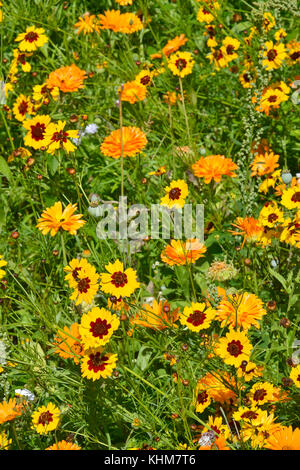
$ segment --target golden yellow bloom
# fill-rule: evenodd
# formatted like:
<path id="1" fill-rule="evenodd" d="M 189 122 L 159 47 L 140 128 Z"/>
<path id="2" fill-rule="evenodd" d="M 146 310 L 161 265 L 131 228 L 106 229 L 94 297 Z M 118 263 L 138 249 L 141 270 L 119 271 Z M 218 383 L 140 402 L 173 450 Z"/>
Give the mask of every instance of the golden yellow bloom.
<path id="1" fill-rule="evenodd" d="M 251 381 L 254 377 L 258 377 L 262 376 L 262 372 L 264 368 L 263 366 L 259 366 L 254 363 L 250 361 L 246 363 L 248 364 L 242 363 L 240 366 L 237 371 L 237 377 L 242 378 L 247 382 Z"/>
<path id="2" fill-rule="evenodd" d="M 101 29 L 110 29 L 115 32 L 119 32 L 127 34 L 131 34 L 140 30 L 144 27 L 141 21 L 138 16 L 133 13 L 121 13 L 120 10 L 107 10 L 102 14 L 98 15 L 99 20 Z"/>
<path id="3" fill-rule="evenodd" d="M 210 53 L 206 55 L 206 58 L 208 58 L 211 64 L 214 64 L 216 68 L 216 70 L 219 70 L 226 67 L 228 63 L 226 56 L 222 50 L 220 49 L 218 49 L 212 48 Z"/>
<path id="4" fill-rule="evenodd" d="M 130 323 L 133 325 L 143 326 L 149 328 L 157 330 L 163 330 L 169 327 L 178 327 L 175 323 L 179 317 L 179 308 L 177 308 L 172 311 L 168 302 L 164 301 L 157 302 L 154 298 L 152 305 L 147 304 L 143 304 L 141 309 L 137 315 L 130 317 Z"/>
<path id="5" fill-rule="evenodd" d="M 252 326 L 260 328 L 259 322 L 266 313 L 265 309 L 263 307 L 263 302 L 254 294 L 246 292 L 240 294 L 229 294 L 226 299 L 223 298 L 218 306 L 216 318 L 220 321 L 222 327 L 229 326 L 233 328 L 238 327 L 247 330 Z"/>
<path id="6" fill-rule="evenodd" d="M 77 203 L 73 204 L 68 204 L 64 211 L 62 208 L 62 202 L 57 202 L 51 207 L 44 210 L 41 216 L 38 220 L 37 228 L 42 231 L 43 236 L 49 232 L 51 236 L 55 236 L 57 232 L 61 229 L 68 231 L 71 235 L 75 235 L 78 229 L 82 227 L 86 222 L 81 219 L 82 214 L 73 215 L 77 208 Z"/>
<path id="7" fill-rule="evenodd" d="M 285 219 L 284 223 L 282 225 L 282 231 L 280 237 L 280 241 L 292 245 L 296 245 L 299 249 L 300 247 L 300 212 L 299 210 L 296 214 L 294 219 L 289 218 Z"/>
<path id="8" fill-rule="evenodd" d="M 141 84 L 141 85 L 148 86 L 152 83 L 153 75 L 154 77 L 154 72 L 149 71 L 151 70 L 144 69 L 135 77 L 135 81 Z"/>
<path id="9" fill-rule="evenodd" d="M 68 279 L 70 287 L 74 289 L 70 299 L 75 301 L 76 305 L 78 305 L 83 302 L 87 303 L 88 305 L 91 304 L 97 292 L 99 287 L 98 282 L 99 276 L 96 272 L 96 269 L 92 265 L 88 263 L 84 264 L 82 260 L 80 266 L 72 270 L 72 278 Z"/>
<path id="10" fill-rule="evenodd" d="M 57 451 L 62 450 L 68 450 L 66 451 L 73 450 L 81 450 L 81 447 L 80 447 L 74 443 L 65 441 L 66 440 L 61 440 L 63 441 L 59 441 L 51 446 L 45 449 L 46 450 L 53 450 Z"/>
<path id="11" fill-rule="evenodd" d="M 260 412 L 257 418 L 249 421 L 244 421 L 243 426 L 240 432 L 241 437 L 244 441 L 251 440 L 251 446 L 255 448 L 257 447 L 261 448 L 265 445 L 267 437 L 271 435 L 279 429 L 280 425 L 277 423 L 275 423 L 276 418 L 274 417 L 274 413 L 269 413 L 265 410 Z"/>
<path id="12" fill-rule="evenodd" d="M 264 444 L 265 448 L 273 450 L 300 450 L 300 428 L 296 428 L 293 430 L 292 426 L 280 426 L 277 430 L 273 431 L 267 438 Z"/>
<path id="13" fill-rule="evenodd" d="M 134 0 L 116 0 L 116 2 L 122 6 L 132 5 L 133 1 Z"/>
<path id="14" fill-rule="evenodd" d="M 160 204 L 167 207 L 171 208 L 175 206 L 178 207 L 183 207 L 185 203 L 185 199 L 188 194 L 188 186 L 184 180 L 173 180 L 168 187 L 164 188 L 165 192 L 165 196 L 161 198 Z"/>
<path id="15" fill-rule="evenodd" d="M 95 22 L 96 15 L 91 15 L 87 11 L 83 16 L 79 17 L 78 22 L 73 27 L 77 29 L 76 33 L 79 35 L 82 31 L 84 35 L 85 35 L 89 33 L 97 32 L 98 34 L 99 30 L 99 24 L 97 23 L 97 19 Z"/>
<path id="16" fill-rule="evenodd" d="M 233 162 L 231 158 L 227 158 L 223 155 L 210 155 L 206 157 L 201 157 L 197 162 L 192 165 L 192 169 L 195 176 L 204 178 L 204 183 L 209 184 L 212 180 L 212 179 L 216 182 L 220 182 L 223 175 L 231 177 L 235 177 L 237 176 L 233 171 L 237 169 L 237 165 Z"/>
<path id="17" fill-rule="evenodd" d="M 258 382 L 253 385 L 248 395 L 248 397 L 251 401 L 253 405 L 260 406 L 268 402 L 272 401 L 273 393 L 274 393 L 274 389 L 273 385 L 267 382 Z"/>
<path id="18" fill-rule="evenodd" d="M 232 365 L 236 367 L 239 367 L 243 361 L 248 361 L 252 350 L 252 345 L 249 340 L 246 333 L 236 330 L 230 330 L 226 335 L 226 336 L 219 339 L 218 344 L 216 348 L 216 354 L 222 358 L 225 364 Z"/>
<path id="19" fill-rule="evenodd" d="M 240 83 L 242 84 L 243 88 L 252 88 L 256 80 L 253 73 L 252 73 L 248 70 L 243 70 L 241 74 L 239 76 Z"/>
<path id="20" fill-rule="evenodd" d="M 30 72 L 31 70 L 31 66 L 29 62 L 27 62 L 27 58 L 32 56 L 32 53 L 22 52 L 21 53 L 19 49 L 14 49 L 13 52 L 14 60 L 13 58 L 12 65 L 12 69 L 17 66 L 20 65 L 21 65 L 22 71 L 25 72 Z"/>
<path id="21" fill-rule="evenodd" d="M 242 421 L 251 423 L 256 421 L 262 413 L 262 410 L 255 405 L 251 405 L 250 407 L 242 406 L 239 407 L 238 410 L 233 413 L 233 419 L 236 421 Z"/>
<path id="22" fill-rule="evenodd" d="M 265 50 L 263 50 L 262 54 L 263 60 L 262 58 L 262 63 L 266 70 L 273 70 L 279 68 L 286 57 L 287 56 L 286 51 L 284 44 L 280 43 L 276 44 L 273 44 L 273 41 L 267 41 L 265 44 Z"/>
<path id="23" fill-rule="evenodd" d="M 284 216 L 282 211 L 278 208 L 277 203 L 273 202 L 266 202 L 261 211 L 260 212 L 258 219 L 259 223 L 265 227 L 273 228 L 274 226 L 278 224 L 282 224 L 284 221 Z"/>
<path id="24" fill-rule="evenodd" d="M 118 260 L 117 259 L 114 263 L 110 263 L 104 267 L 109 272 L 100 274 L 100 278 L 101 290 L 106 293 L 118 297 L 129 297 L 136 289 L 140 287 L 140 284 L 137 280 L 137 275 L 136 271 L 131 268 L 125 270 L 123 263 Z"/>
<path id="25" fill-rule="evenodd" d="M 200 8 L 197 13 L 197 19 L 199 22 L 208 24 L 212 22 L 215 18 L 214 14 L 217 14 L 216 10 L 220 10 L 220 6 L 218 2 L 213 0 L 214 1 L 206 1 L 208 0 L 204 1 L 207 3 L 207 7 L 205 6 L 200 7 Z"/>
<path id="26" fill-rule="evenodd" d="M 145 134 L 139 128 L 135 127 L 122 127 L 123 147 L 123 156 L 133 157 L 140 153 L 147 143 L 147 139 Z M 121 133 L 119 128 L 118 130 L 112 131 L 110 135 L 106 137 L 100 147 L 101 152 L 106 156 L 109 156 L 115 159 L 120 158 L 121 154 Z"/>
<path id="27" fill-rule="evenodd" d="M 50 116 L 46 115 L 39 115 L 31 119 L 23 120 L 23 127 L 28 131 L 24 139 L 25 146 L 33 147 L 35 149 L 40 149 L 43 147 L 47 147 L 50 142 L 50 138 L 46 136 L 46 132 L 51 120 Z"/>
<path id="28" fill-rule="evenodd" d="M 281 103 L 288 100 L 288 95 L 279 89 L 275 89 L 270 87 L 263 92 L 259 105 L 256 109 L 257 111 L 261 112 L 265 112 L 266 115 L 269 115 L 270 109 L 278 109 Z"/>
<path id="29" fill-rule="evenodd" d="M 183 311 L 180 315 L 179 319 L 181 324 L 188 327 L 191 331 L 198 332 L 203 329 L 206 329 L 210 327 L 212 321 L 216 315 L 216 311 L 212 308 L 206 305 L 205 301 L 201 303 L 197 302 L 196 303 L 192 302 L 191 306 L 185 306 Z"/>
<path id="30" fill-rule="evenodd" d="M 276 41 L 278 41 L 278 42 L 282 39 L 287 36 L 287 34 L 285 30 L 281 28 L 277 31 L 276 31 L 274 36 Z"/>
<path id="31" fill-rule="evenodd" d="M 226 36 L 224 40 L 222 41 L 223 47 L 222 45 L 221 50 L 227 63 L 228 63 L 238 58 L 238 54 L 236 52 L 239 48 L 240 47 L 240 43 L 237 39 L 227 36 Z"/>
<path id="32" fill-rule="evenodd" d="M 82 376 L 94 381 L 102 378 L 106 379 L 106 378 L 111 376 L 113 370 L 116 366 L 117 358 L 118 358 L 117 354 L 107 353 L 103 352 L 103 348 L 100 347 L 95 349 L 89 349 L 85 354 L 81 362 L 81 370 Z"/>
<path id="33" fill-rule="evenodd" d="M 253 161 L 250 166 L 251 168 L 251 176 L 255 176 L 256 175 L 261 176 L 273 173 L 275 169 L 279 166 L 278 159 L 279 161 L 279 155 L 275 155 L 273 151 L 269 150 L 271 151 L 267 151 L 263 154 L 259 153 L 261 154 L 256 155 Z"/>
<path id="34" fill-rule="evenodd" d="M 294 65 L 300 62 L 300 42 L 294 39 L 295 40 L 289 41 L 286 45 L 288 52 L 287 61 L 289 65 Z"/>
<path id="35" fill-rule="evenodd" d="M 297 185 L 289 188 L 283 192 L 281 200 L 281 204 L 288 209 L 292 210 L 295 209 L 300 209 L 300 184 Z"/>
<path id="36" fill-rule="evenodd" d="M 71 358 L 77 365 L 80 361 L 80 358 L 83 354 L 83 348 L 81 344 L 81 337 L 79 333 L 78 325 L 77 321 L 70 326 L 70 328 L 64 325 L 64 331 L 58 331 L 57 336 L 54 337 L 53 345 L 55 348 L 54 353 L 58 354 L 61 357 L 66 359 Z"/>
<path id="37" fill-rule="evenodd" d="M 169 59 L 168 60 L 168 66 L 174 75 L 176 75 L 182 78 L 191 73 L 195 62 L 193 58 L 192 59 L 192 54 L 188 52 L 180 52 L 178 51 L 171 55 Z"/>
<path id="38" fill-rule="evenodd" d="M 6 272 L 2 269 L 1 268 L 7 265 L 7 262 L 3 259 L 3 255 L 0 254 L 0 281 L 6 274 Z"/>
<path id="39" fill-rule="evenodd" d="M 8 450 L 9 447 L 12 442 L 12 439 L 9 439 L 5 431 L 1 431 L 3 432 L 0 432 L 0 450 Z"/>
<path id="40" fill-rule="evenodd" d="M 219 437 L 223 437 L 226 441 L 228 439 L 230 435 L 230 431 L 227 425 L 228 424 L 223 424 L 223 420 L 222 417 L 217 417 L 210 415 L 208 418 L 207 427 L 203 428 L 202 433 L 208 432 L 212 430 L 214 431 L 216 437 L 221 436 Z"/>
<path id="41" fill-rule="evenodd" d="M 81 320 L 79 327 L 79 331 L 85 351 L 91 348 L 97 348 L 105 345 L 110 339 L 113 333 L 118 329 L 120 322 L 117 316 L 113 314 L 104 308 L 94 307 L 87 314 L 83 314 Z"/>
<path id="42" fill-rule="evenodd" d="M 211 398 L 208 393 L 207 390 L 202 387 L 201 383 L 198 382 L 196 388 L 195 398 L 195 402 L 196 412 L 202 413 L 211 403 Z"/>
<path id="43" fill-rule="evenodd" d="M 119 89 L 119 94 L 120 98 L 122 101 L 126 101 L 132 104 L 133 104 L 139 101 L 143 101 L 146 97 L 147 91 L 146 86 L 137 81 L 129 81 L 131 82 L 127 82 L 120 88 Z"/>
<path id="44" fill-rule="evenodd" d="M 56 150 L 62 149 L 69 153 L 74 151 L 77 147 L 68 139 L 75 139 L 79 138 L 78 130 L 69 130 L 65 131 L 64 128 L 67 123 L 59 120 L 58 123 L 50 123 L 45 132 L 45 137 L 49 142 L 47 149 L 47 153 L 54 155 Z"/>
<path id="45" fill-rule="evenodd" d="M 17 402 L 15 398 L 14 399 L 10 398 L 8 402 L 4 401 L 0 404 L 0 424 L 10 421 L 14 419 L 22 414 L 22 406 L 17 404 Z"/>
<path id="46" fill-rule="evenodd" d="M 162 174 L 166 173 L 166 167 L 165 165 L 161 167 L 154 171 L 148 173 L 148 176 L 153 176 L 153 175 L 157 176 L 161 176 Z"/>
<path id="47" fill-rule="evenodd" d="M 194 264 L 199 258 L 204 256 L 204 254 L 207 250 L 204 244 L 197 239 L 191 239 L 184 242 L 181 240 L 172 240 L 170 244 L 162 251 L 161 256 L 162 261 L 171 266 L 175 265 L 179 265 Z"/>
<path id="48" fill-rule="evenodd" d="M 59 423 L 60 415 L 60 410 L 54 404 L 50 402 L 47 406 L 43 406 L 39 407 L 37 411 L 32 414 L 32 429 L 34 429 L 40 434 L 46 434 L 51 431 L 56 429 Z"/>
<path id="49" fill-rule="evenodd" d="M 265 31 L 268 31 L 274 27 L 276 23 L 274 16 L 269 12 L 265 12 L 267 13 L 264 13 L 264 17 L 263 28 Z"/>
<path id="50" fill-rule="evenodd" d="M 38 48 L 43 46 L 48 40 L 47 36 L 43 34 L 46 31 L 42 28 L 36 28 L 35 26 L 31 26 L 26 28 L 26 32 L 18 35 L 15 41 L 20 43 L 18 47 L 20 51 L 27 51 L 29 52 L 34 51 Z"/>
<path id="51" fill-rule="evenodd" d="M 46 104 L 50 102 L 50 97 L 51 97 L 55 100 L 57 100 L 59 96 L 59 88 L 55 87 L 51 89 L 47 87 L 46 83 L 41 84 L 43 85 L 35 85 L 33 88 L 33 99 L 35 103 L 35 108 L 42 106 L 42 104 Z"/>
<path id="52" fill-rule="evenodd" d="M 293 367 L 290 373 L 290 376 L 289 376 L 293 381 L 295 386 L 299 388 L 300 388 L 300 364 L 299 364 L 295 367 Z"/>

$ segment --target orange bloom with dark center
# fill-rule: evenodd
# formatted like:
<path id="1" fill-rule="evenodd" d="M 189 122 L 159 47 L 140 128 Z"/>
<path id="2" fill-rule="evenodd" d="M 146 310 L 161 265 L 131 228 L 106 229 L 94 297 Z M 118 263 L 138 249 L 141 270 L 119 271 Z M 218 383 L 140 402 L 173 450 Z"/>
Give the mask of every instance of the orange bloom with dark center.
<path id="1" fill-rule="evenodd" d="M 236 386 L 236 382 L 233 376 L 226 372 L 217 370 L 212 373 L 207 372 L 205 376 L 198 381 L 199 386 L 207 391 L 208 395 L 215 401 L 222 403 L 230 402 L 231 400 L 235 401 L 237 397 L 235 392 Z"/>
<path id="2" fill-rule="evenodd" d="M 123 152 L 123 156 L 133 157 L 140 153 L 147 143 L 147 139 L 145 134 L 139 128 L 135 127 L 122 127 Z M 119 128 L 118 130 L 112 131 L 110 135 L 106 137 L 100 147 L 101 152 L 106 156 L 109 156 L 115 159 L 121 158 L 121 132 Z"/>
<path id="3" fill-rule="evenodd" d="M 231 158 L 227 158 L 222 155 L 212 155 L 205 157 L 201 157 L 196 163 L 191 166 L 196 177 L 203 177 L 206 184 L 211 183 L 212 179 L 216 182 L 220 182 L 223 175 L 226 175 L 232 177 L 236 177 L 236 174 L 232 172 L 237 169 L 237 165 L 233 162 Z"/>
<path id="4" fill-rule="evenodd" d="M 62 67 L 50 73 L 49 77 L 46 82 L 47 87 L 50 89 L 57 87 L 63 92 L 72 92 L 76 91 L 81 88 L 83 88 L 83 81 L 87 78 L 85 70 L 82 70 L 74 64 L 70 66 Z"/>

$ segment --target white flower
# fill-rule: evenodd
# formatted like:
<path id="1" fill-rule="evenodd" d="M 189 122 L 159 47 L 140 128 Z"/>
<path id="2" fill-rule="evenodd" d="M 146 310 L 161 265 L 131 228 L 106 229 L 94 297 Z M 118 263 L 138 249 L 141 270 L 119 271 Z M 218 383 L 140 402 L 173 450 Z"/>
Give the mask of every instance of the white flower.
<path id="1" fill-rule="evenodd" d="M 92 124 L 87 125 L 84 131 L 85 134 L 93 135 L 93 134 L 97 133 L 98 129 L 98 126 L 97 125 L 92 123 Z"/>
<path id="2" fill-rule="evenodd" d="M 29 390 L 25 388 L 23 389 L 17 389 L 15 390 L 15 394 L 20 397 L 24 397 L 27 401 L 33 401 L 35 399 L 35 395 Z"/>

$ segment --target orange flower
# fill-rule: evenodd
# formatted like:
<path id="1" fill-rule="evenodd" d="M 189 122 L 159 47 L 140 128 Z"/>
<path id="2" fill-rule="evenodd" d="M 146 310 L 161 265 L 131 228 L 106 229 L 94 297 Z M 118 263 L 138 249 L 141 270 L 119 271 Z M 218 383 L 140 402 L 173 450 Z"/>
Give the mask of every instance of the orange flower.
<path id="1" fill-rule="evenodd" d="M 85 70 L 82 70 L 74 64 L 70 66 L 62 67 L 50 73 L 49 77 L 46 82 L 47 87 L 51 89 L 57 87 L 63 92 L 72 92 L 76 91 L 80 88 L 83 88 L 83 80 L 87 78 Z"/>
<path id="2" fill-rule="evenodd" d="M 207 372 L 205 376 L 198 380 L 198 387 L 206 390 L 210 398 L 217 402 L 223 404 L 232 400 L 236 400 L 237 396 L 235 392 L 236 384 L 235 380 L 233 376 L 226 372 L 217 370 L 212 373 Z"/>
<path id="3" fill-rule="evenodd" d="M 232 177 L 236 177 L 236 173 L 235 175 L 232 171 L 238 169 L 237 165 L 233 162 L 231 158 L 227 158 L 222 155 L 212 155 L 205 157 L 201 157 L 196 163 L 191 166 L 196 177 L 204 177 L 204 181 L 206 184 L 210 183 L 212 179 L 216 182 L 220 182 L 223 175 L 226 175 Z"/>
<path id="4" fill-rule="evenodd" d="M 148 304 L 143 304 L 140 312 L 130 319 L 130 324 L 137 325 L 147 327 L 153 329 L 163 330 L 169 327 L 177 327 L 175 323 L 179 317 L 179 308 L 174 309 L 176 310 L 171 311 L 170 306 L 166 300 L 158 303 L 154 298 L 152 306 Z"/>
<path id="5" fill-rule="evenodd" d="M 57 336 L 54 339 L 53 345 L 57 348 L 53 352 L 57 354 L 61 357 L 67 359 L 72 358 L 77 365 L 81 360 L 77 357 L 83 355 L 83 348 L 80 343 L 81 336 L 80 336 L 78 328 L 78 323 L 74 322 L 69 329 L 66 325 L 64 328 L 65 333 L 61 331 L 59 331 Z"/>
<path id="6" fill-rule="evenodd" d="M 266 442 L 264 447 L 268 449 L 275 450 L 300 450 L 300 428 L 296 428 L 293 430 L 292 426 L 286 427 L 288 426 L 282 426 L 276 430 L 267 438 Z"/>
<path id="7" fill-rule="evenodd" d="M 123 136 L 123 156 L 133 157 L 140 153 L 147 143 L 147 139 L 145 134 L 139 128 L 135 127 L 123 127 L 122 138 Z M 109 156 L 115 159 L 120 158 L 121 154 L 121 132 L 119 128 L 118 130 L 112 131 L 110 135 L 106 137 L 104 141 L 100 147 L 101 152 L 106 156 Z"/>
<path id="8" fill-rule="evenodd" d="M 145 99 L 147 91 L 146 86 L 134 80 L 126 83 L 119 89 L 119 93 L 121 101 L 126 101 L 132 104 Z"/>
<path id="9" fill-rule="evenodd" d="M 83 32 L 85 36 L 87 33 L 91 33 L 95 31 L 99 33 L 99 26 L 95 20 L 96 16 L 97 15 L 91 15 L 87 12 L 81 17 L 79 17 L 78 22 L 73 26 L 77 29 L 76 33 L 79 34 Z"/>
<path id="10" fill-rule="evenodd" d="M 8 402 L 4 401 L 0 404 L 0 424 L 10 421 L 14 419 L 22 414 L 22 406 L 17 404 L 15 397 L 14 399 L 9 399 L 9 401 Z"/>
<path id="11" fill-rule="evenodd" d="M 263 154 L 256 155 L 253 161 L 250 166 L 252 171 L 251 172 L 251 176 L 255 176 L 256 175 L 260 176 L 264 175 L 271 174 L 274 172 L 275 168 L 279 167 L 278 161 L 279 157 L 279 155 L 275 155 L 273 151 L 267 151 Z"/>
<path id="12" fill-rule="evenodd" d="M 81 450 L 81 447 L 80 447 L 74 443 L 65 441 L 66 440 L 62 440 L 45 449 L 46 450 Z"/>
<path id="13" fill-rule="evenodd" d="M 37 228 L 42 231 L 43 235 L 47 234 L 51 229 L 50 235 L 54 237 L 60 228 L 67 231 L 72 235 L 76 234 L 77 230 L 85 224 L 85 221 L 79 218 L 83 215 L 81 214 L 74 215 L 74 213 L 77 208 L 77 204 L 68 204 L 66 208 L 62 211 L 62 202 L 57 202 L 51 207 L 43 211 L 41 217 L 38 221 Z"/>
<path id="14" fill-rule="evenodd" d="M 142 29 L 143 25 L 140 19 L 133 13 L 126 13 L 122 14 L 119 10 L 107 10 L 102 14 L 98 15 L 100 22 L 100 29 L 109 29 L 115 32 L 120 32 L 130 34 Z"/>
<path id="15" fill-rule="evenodd" d="M 161 254 L 161 260 L 171 266 L 176 265 L 184 265 L 194 263 L 199 258 L 204 256 L 204 254 L 207 250 L 204 244 L 197 239 L 192 239 L 185 242 L 178 240 L 172 240 L 170 244 L 165 248 Z"/>
<path id="16" fill-rule="evenodd" d="M 242 328 L 248 330 L 252 325 L 259 329 L 261 325 L 257 322 L 267 313 L 263 307 L 263 302 L 254 294 L 246 292 L 239 295 L 235 294 L 228 295 L 226 299 L 222 299 L 217 309 L 217 314 L 216 318 L 220 321 L 222 327 L 226 326 Z"/>
<path id="17" fill-rule="evenodd" d="M 162 51 L 166 57 L 167 57 L 174 52 L 176 52 L 181 46 L 185 44 L 188 40 L 185 36 L 185 34 L 181 34 L 180 36 L 176 36 L 176 37 L 168 41 L 167 43 L 162 50 Z"/>
<path id="18" fill-rule="evenodd" d="M 253 217 L 249 216 L 244 217 L 246 218 L 239 217 L 234 221 L 237 223 L 231 225 L 238 228 L 240 231 L 227 230 L 234 235 L 238 235 L 242 236 L 244 235 L 242 246 L 243 247 L 246 240 L 253 241 L 257 240 L 263 231 L 263 226 L 259 225 L 258 220 Z"/>

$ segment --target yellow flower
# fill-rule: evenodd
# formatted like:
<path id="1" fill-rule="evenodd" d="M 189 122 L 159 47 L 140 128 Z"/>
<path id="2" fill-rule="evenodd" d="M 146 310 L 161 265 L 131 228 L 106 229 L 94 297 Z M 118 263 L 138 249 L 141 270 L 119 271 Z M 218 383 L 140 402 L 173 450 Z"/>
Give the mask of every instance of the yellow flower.
<path id="1" fill-rule="evenodd" d="M 152 81 L 154 74 L 154 73 L 146 69 L 143 69 L 135 78 L 135 82 L 137 82 L 145 86 L 149 86 L 152 82 Z"/>
<path id="2" fill-rule="evenodd" d="M 95 22 L 96 15 L 91 15 L 87 11 L 83 16 L 78 18 L 78 22 L 73 27 L 77 29 L 76 34 L 79 34 L 78 35 L 82 32 L 83 32 L 85 36 L 87 33 L 99 32 L 99 24 L 97 23 L 97 19 Z"/>
<path id="3" fill-rule="evenodd" d="M 275 423 L 276 418 L 274 417 L 274 413 L 268 414 L 267 410 L 263 410 L 258 416 L 255 420 L 248 421 L 244 421 L 243 427 L 240 432 L 242 439 L 246 441 L 251 439 L 251 446 L 255 448 L 256 447 L 264 447 L 267 437 L 271 435 L 275 432 L 280 428 L 279 424 Z"/>
<path id="4" fill-rule="evenodd" d="M 185 203 L 185 199 L 188 194 L 188 186 L 184 180 L 173 180 L 168 187 L 164 188 L 166 195 L 161 198 L 161 205 L 171 208 L 175 206 L 179 207 L 183 207 Z"/>
<path id="5" fill-rule="evenodd" d="M 296 428 L 293 430 L 292 426 L 279 426 L 277 430 L 273 431 L 266 439 L 264 446 L 266 449 L 277 450 L 300 450 L 300 429 Z"/>
<path id="6" fill-rule="evenodd" d="M 222 417 L 217 417 L 210 415 L 208 418 L 208 422 L 207 424 L 202 431 L 202 434 L 206 432 L 213 430 L 216 437 L 221 436 L 226 440 L 228 439 L 230 435 L 230 431 L 228 426 L 223 424 L 223 422 Z"/>
<path id="7" fill-rule="evenodd" d="M 259 223 L 265 227 L 273 228 L 275 225 L 280 224 L 284 222 L 283 212 L 279 209 L 276 203 L 267 202 L 264 206 L 260 212 L 258 219 Z"/>
<path id="8" fill-rule="evenodd" d="M 35 26 L 31 26 L 26 28 L 26 32 L 19 34 L 15 40 L 15 42 L 20 42 L 18 47 L 20 51 L 27 51 L 29 52 L 34 51 L 38 48 L 43 46 L 48 40 L 47 36 L 43 34 L 46 31 L 42 28 L 36 28 Z"/>
<path id="9" fill-rule="evenodd" d="M 51 431 L 56 429 L 59 423 L 60 415 L 60 411 L 54 404 L 50 402 L 47 406 L 43 406 L 39 407 L 37 411 L 32 414 L 32 429 L 34 429 L 40 434 L 46 434 Z"/>
<path id="10" fill-rule="evenodd" d="M 48 135 L 46 138 L 46 132 L 51 120 L 50 116 L 46 115 L 40 115 L 30 119 L 28 119 L 23 122 L 23 127 L 28 131 L 24 139 L 25 145 L 32 147 L 35 149 L 40 149 L 49 145 L 50 141 L 50 137 Z"/>
<path id="11" fill-rule="evenodd" d="M 178 51 L 171 55 L 169 59 L 168 60 L 168 66 L 174 75 L 176 75 L 182 78 L 191 73 L 195 62 L 193 58 L 192 59 L 192 54 L 188 52 L 180 52 Z"/>
<path id="12" fill-rule="evenodd" d="M 297 185 L 293 187 L 291 187 L 283 192 L 281 200 L 281 204 L 288 209 L 292 210 L 295 209 L 300 209 L 300 184 Z"/>
<path id="13" fill-rule="evenodd" d="M 146 97 L 147 90 L 145 86 L 141 83 L 138 81 L 133 80 L 135 81 L 126 82 L 119 90 L 120 99 L 123 101 L 126 101 L 132 104 L 137 103 L 135 102 L 143 101 Z"/>
<path id="14" fill-rule="evenodd" d="M 291 220 L 291 218 L 287 218 L 282 225 L 282 231 L 280 237 L 280 241 L 292 245 L 296 245 L 299 249 L 300 247 L 300 211 L 298 211 L 295 216 L 294 220 Z"/>
<path id="15" fill-rule="evenodd" d="M 216 314 L 215 310 L 207 306 L 205 302 L 200 303 L 196 301 L 196 303 L 192 302 L 191 306 L 185 306 L 182 314 L 181 312 L 179 319 L 181 324 L 187 326 L 191 331 L 198 332 L 203 329 L 206 329 L 210 327 L 210 325 Z"/>
<path id="16" fill-rule="evenodd" d="M 225 364 L 232 365 L 236 367 L 239 367 L 243 361 L 248 361 L 252 350 L 252 346 L 245 332 L 231 330 L 226 334 L 225 338 L 220 338 L 217 345 L 216 350 L 216 354 L 222 358 Z"/>
<path id="17" fill-rule="evenodd" d="M 13 112 L 16 119 L 22 122 L 26 119 L 28 115 L 30 115 L 35 114 L 33 106 L 31 102 L 31 98 L 21 94 L 17 99 L 13 106 Z"/>
<path id="18" fill-rule="evenodd" d="M 104 308 L 94 307 L 87 314 L 83 314 L 81 320 L 79 327 L 79 331 L 85 351 L 91 348 L 97 348 L 106 344 L 110 339 L 113 333 L 118 329 L 120 322 L 117 316 L 113 314 Z"/>
<path id="19" fill-rule="evenodd" d="M 266 50 L 263 51 L 262 56 L 263 58 L 262 63 L 266 70 L 273 70 L 279 68 L 286 57 L 287 56 L 286 51 L 284 44 L 281 43 L 277 44 L 273 44 L 273 41 L 266 41 L 265 46 Z"/>
<path id="20" fill-rule="evenodd" d="M 12 442 L 12 439 L 9 439 L 5 431 L 1 431 L 3 432 L 0 432 L 0 450 L 8 450 L 9 447 Z"/>
<path id="21" fill-rule="evenodd" d="M 195 404 L 196 408 L 196 412 L 202 413 L 210 404 L 211 402 L 211 398 L 209 395 L 207 390 L 202 387 L 201 383 L 197 383 L 196 390 Z"/>
<path id="22" fill-rule="evenodd" d="M 54 451 L 65 450 L 69 451 L 72 450 L 81 450 L 81 447 L 72 442 L 68 442 L 64 440 L 60 441 L 45 449 L 46 450 L 56 450 Z"/>
<path id="23" fill-rule="evenodd" d="M 117 358 L 117 354 L 107 353 L 103 352 L 103 348 L 100 347 L 95 349 L 91 349 L 86 352 L 81 362 L 81 370 L 82 376 L 94 381 L 102 378 L 106 379 L 106 378 L 111 376 L 113 370 L 116 366 Z"/>
<path id="24" fill-rule="evenodd" d="M 277 31 L 276 31 L 274 36 L 276 41 L 280 41 L 282 39 L 287 36 L 287 34 L 285 30 L 281 28 Z"/>
<path id="25" fill-rule="evenodd" d="M 1 269 L 2 267 L 7 265 L 7 263 L 3 258 L 2 260 L 3 256 L 3 255 L 0 254 L 0 279 L 2 279 L 6 274 L 6 272 L 2 269 Z"/>
<path id="26" fill-rule="evenodd" d="M 14 48 L 13 53 L 14 58 L 12 62 L 12 66 L 13 68 L 19 65 L 20 63 L 23 72 L 30 72 L 31 70 L 31 66 L 29 62 L 27 62 L 27 57 L 31 57 L 32 55 L 32 53 L 20 52 L 19 49 L 15 49 Z"/>
<path id="27" fill-rule="evenodd" d="M 67 231 L 72 235 L 76 234 L 78 229 L 82 227 L 85 223 L 85 221 L 81 219 L 82 214 L 73 215 L 77 208 L 77 204 L 68 204 L 64 211 L 62 208 L 62 202 L 57 202 L 51 207 L 44 210 L 41 216 L 38 220 L 37 228 L 42 231 L 43 236 L 49 232 L 51 236 L 55 236 L 60 229 Z"/>
<path id="28" fill-rule="evenodd" d="M 260 406 L 268 402 L 272 401 L 274 390 L 274 389 L 273 385 L 267 382 L 259 382 L 255 384 L 254 384 L 251 389 L 248 395 L 248 399 L 249 398 L 253 405 Z"/>
<path id="29" fill-rule="evenodd" d="M 263 366 L 258 366 L 254 363 L 250 361 L 249 362 L 241 364 L 237 371 L 237 377 L 242 378 L 247 382 L 251 381 L 254 377 L 258 377 L 262 376 Z"/>
<path id="30" fill-rule="evenodd" d="M 293 367 L 290 373 L 290 377 L 293 381 L 296 387 L 300 388 L 300 364 L 299 364 L 295 367 Z"/>
<path id="31" fill-rule="evenodd" d="M 227 36 L 226 37 L 222 42 L 223 46 L 222 45 L 221 50 L 224 56 L 227 63 L 237 58 L 238 58 L 238 54 L 236 52 L 239 48 L 240 47 L 240 43 L 237 39 Z"/>
<path id="32" fill-rule="evenodd" d="M 276 23 L 274 16 L 269 12 L 265 12 L 267 13 L 264 13 L 264 18 L 263 27 L 265 31 L 268 31 L 274 27 Z"/>
<path id="33" fill-rule="evenodd" d="M 58 121 L 58 124 L 50 123 L 45 132 L 45 138 L 49 140 L 49 144 L 47 149 L 47 153 L 54 154 L 56 150 L 61 149 L 65 150 L 68 153 L 73 152 L 77 147 L 68 139 L 70 138 L 74 139 L 79 138 L 78 130 L 70 130 L 64 131 L 64 129 L 66 122 Z"/>
<path id="34" fill-rule="evenodd" d="M 141 285 L 137 280 L 137 276 L 136 272 L 132 268 L 124 269 L 123 263 L 118 260 L 117 259 L 114 263 L 110 263 L 104 267 L 109 272 L 100 274 L 101 290 L 106 293 L 118 297 L 128 297 Z"/>

